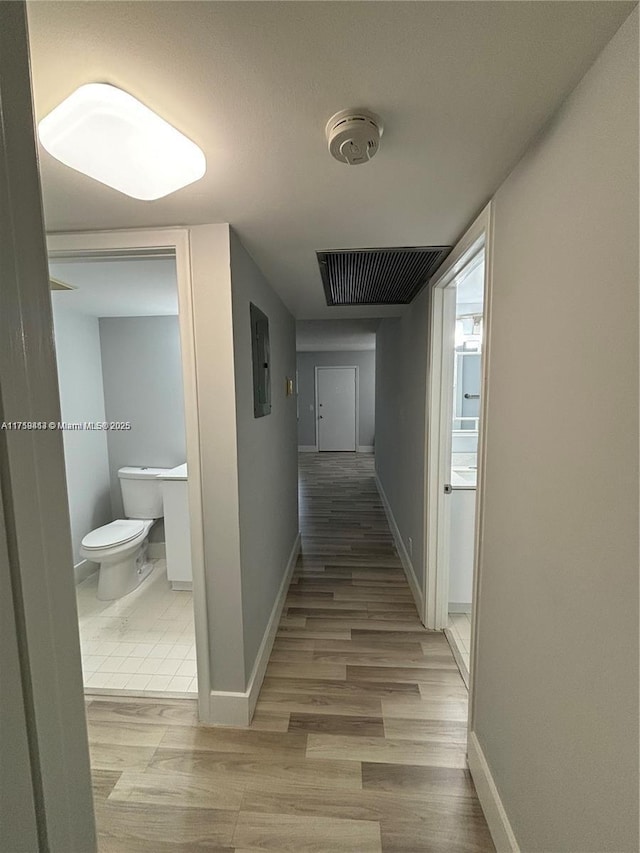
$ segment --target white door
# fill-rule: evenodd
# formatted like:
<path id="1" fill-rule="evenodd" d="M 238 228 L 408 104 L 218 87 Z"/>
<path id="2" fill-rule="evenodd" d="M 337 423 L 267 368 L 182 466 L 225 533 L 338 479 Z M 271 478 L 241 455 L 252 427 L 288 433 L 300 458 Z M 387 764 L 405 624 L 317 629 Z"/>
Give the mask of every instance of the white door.
<path id="1" fill-rule="evenodd" d="M 316 367 L 318 451 L 356 451 L 356 367 Z"/>

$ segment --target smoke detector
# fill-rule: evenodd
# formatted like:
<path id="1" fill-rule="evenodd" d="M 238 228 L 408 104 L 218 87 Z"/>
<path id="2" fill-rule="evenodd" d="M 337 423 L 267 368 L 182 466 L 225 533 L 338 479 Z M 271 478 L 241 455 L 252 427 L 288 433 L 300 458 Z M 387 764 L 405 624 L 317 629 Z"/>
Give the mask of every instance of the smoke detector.
<path id="1" fill-rule="evenodd" d="M 383 131 L 383 124 L 379 116 L 365 109 L 346 109 L 337 113 L 330 118 L 326 125 L 325 131 L 331 155 L 337 160 L 348 165 L 356 165 L 367 162 L 376 154 Z"/>

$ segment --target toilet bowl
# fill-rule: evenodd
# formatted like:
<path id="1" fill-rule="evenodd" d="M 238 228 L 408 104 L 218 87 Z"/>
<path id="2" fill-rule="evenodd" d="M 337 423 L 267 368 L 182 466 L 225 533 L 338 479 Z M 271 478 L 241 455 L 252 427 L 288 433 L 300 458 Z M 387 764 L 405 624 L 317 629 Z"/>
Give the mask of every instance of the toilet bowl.
<path id="1" fill-rule="evenodd" d="M 124 509 L 127 518 L 113 521 L 88 533 L 82 540 L 80 552 L 84 558 L 100 564 L 97 597 L 102 600 L 118 599 L 132 591 L 149 575 L 153 567 L 147 556 L 148 536 L 154 521 L 163 517 L 163 505 L 161 485 L 158 477 L 169 469 L 144 467 L 124 467 L 118 470 Z"/>
<path id="2" fill-rule="evenodd" d="M 148 533 L 155 520 L 119 519 L 92 531 L 83 538 L 80 551 L 83 557 L 100 564 L 97 597 L 101 600 L 112 600 L 122 597 L 135 589 L 152 571 L 153 565 L 147 558 Z"/>

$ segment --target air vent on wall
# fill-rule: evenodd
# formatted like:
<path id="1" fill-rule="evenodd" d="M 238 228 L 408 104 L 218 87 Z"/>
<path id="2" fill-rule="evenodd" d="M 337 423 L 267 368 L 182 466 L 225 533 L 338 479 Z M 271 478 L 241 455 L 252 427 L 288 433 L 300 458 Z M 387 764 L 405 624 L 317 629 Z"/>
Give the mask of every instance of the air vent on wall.
<path id="1" fill-rule="evenodd" d="M 435 247 L 411 247 L 324 251 L 316 252 L 328 305 L 376 305 L 407 304 L 413 299 L 447 255 L 452 247 L 439 246 Z"/>

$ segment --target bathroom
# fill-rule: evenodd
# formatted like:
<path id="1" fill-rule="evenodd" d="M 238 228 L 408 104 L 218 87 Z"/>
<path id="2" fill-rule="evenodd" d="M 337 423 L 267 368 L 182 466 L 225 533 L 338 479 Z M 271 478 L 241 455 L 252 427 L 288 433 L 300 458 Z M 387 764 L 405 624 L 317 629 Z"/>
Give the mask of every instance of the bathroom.
<path id="1" fill-rule="evenodd" d="M 468 683 L 470 663 L 471 623 L 478 458 L 478 447 L 482 370 L 482 350 L 484 311 L 484 252 L 480 252 L 466 267 L 456 281 L 456 302 L 453 377 L 453 409 L 451 441 L 449 563 L 449 618 L 448 635 L 464 680 Z"/>
<path id="2" fill-rule="evenodd" d="M 197 686 L 188 508 L 183 381 L 175 256 L 169 252 L 50 256 L 50 274 L 67 484 L 85 693 L 187 697 L 197 695 Z"/>

